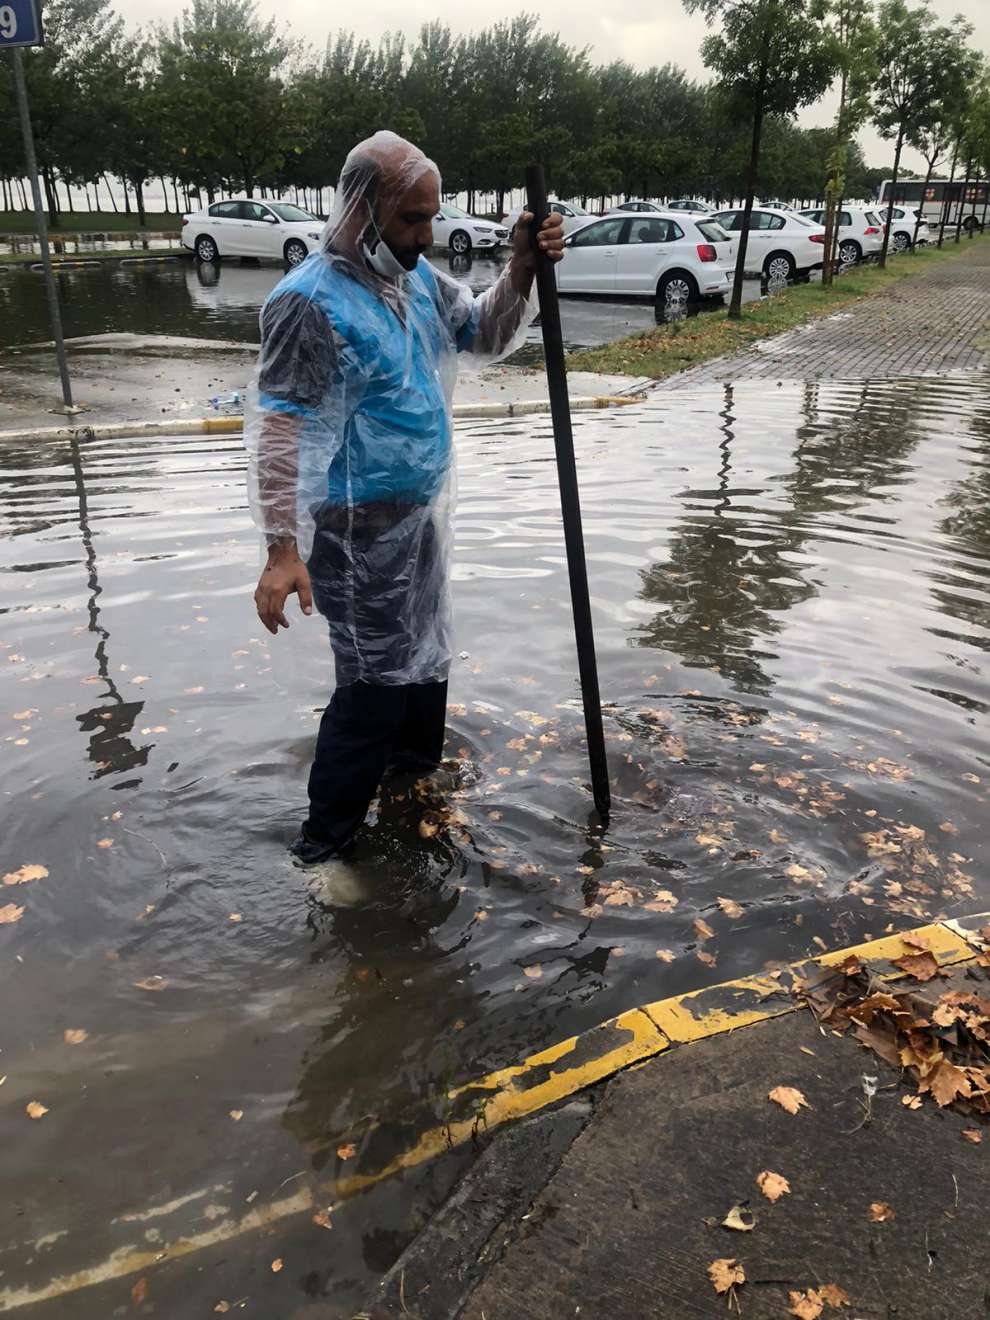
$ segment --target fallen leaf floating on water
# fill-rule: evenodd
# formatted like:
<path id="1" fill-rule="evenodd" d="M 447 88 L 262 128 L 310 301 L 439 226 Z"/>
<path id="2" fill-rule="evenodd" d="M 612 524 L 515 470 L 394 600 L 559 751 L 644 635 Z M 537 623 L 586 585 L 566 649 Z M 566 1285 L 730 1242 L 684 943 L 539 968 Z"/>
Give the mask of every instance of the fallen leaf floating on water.
<path id="1" fill-rule="evenodd" d="M 738 902 L 730 898 L 724 897 L 718 897 L 717 902 L 722 911 L 732 919 L 739 919 L 743 914 L 743 908 Z"/>
<path id="2" fill-rule="evenodd" d="M 141 1277 L 133 1286 L 131 1290 L 131 1297 L 134 1305 L 142 1305 L 146 1299 L 148 1290 L 148 1283 L 147 1278 Z"/>
<path id="3" fill-rule="evenodd" d="M 18 921 L 22 918 L 24 911 L 24 907 L 12 903 L 6 905 L 0 906 L 0 925 L 7 924 L 12 924 Z"/>
<path id="4" fill-rule="evenodd" d="M 674 952 L 668 949 L 657 949 L 655 954 L 656 958 L 666 963 L 671 963 L 676 960 Z"/>
<path id="5" fill-rule="evenodd" d="M 418 832 L 423 839 L 427 839 L 431 838 L 437 834 L 440 825 L 436 822 L 424 818 L 419 821 Z"/>
<path id="6" fill-rule="evenodd" d="M 71 1045 L 80 1045 L 88 1039 L 88 1032 L 83 1029 L 66 1029 L 63 1034 L 64 1042 Z"/>
<path id="7" fill-rule="evenodd" d="M 700 942 L 704 942 L 714 937 L 715 933 L 707 923 L 701 917 L 696 917 L 693 923 L 694 930 Z"/>
<path id="8" fill-rule="evenodd" d="M 317 1213 L 312 1216 L 312 1222 L 318 1226 L 328 1230 L 332 1228 L 331 1213 L 331 1207 Z"/>
<path id="9" fill-rule="evenodd" d="M 233 1109 L 229 1111 L 229 1116 L 233 1121 L 238 1122 L 243 1118 L 243 1111 L 238 1109 Z"/>
<path id="10" fill-rule="evenodd" d="M 834 1284 L 826 1284 L 821 1287 L 819 1291 L 826 1304 L 837 1309 L 843 1307 L 850 1307 L 852 1303 L 849 1295 L 841 1286 Z"/>
<path id="11" fill-rule="evenodd" d="M 283 1268 L 283 1262 L 281 1258 L 277 1258 L 271 1262 L 271 1272 L 276 1273 L 280 1272 Z"/>
<path id="12" fill-rule="evenodd" d="M 966 1073 L 959 1067 L 943 1059 L 919 1082 L 919 1091 L 929 1090 L 938 1106 L 944 1107 L 958 1099 L 966 1099 L 973 1095 L 973 1087 Z"/>
<path id="13" fill-rule="evenodd" d="M 15 721 L 24 721 L 30 719 L 37 711 L 29 708 L 18 712 L 14 712 L 11 717 Z M 974 782 L 980 782 L 977 778 Z"/>
<path id="14" fill-rule="evenodd" d="M 801 1320 L 817 1320 L 822 1314 L 825 1305 L 823 1296 L 818 1290 L 810 1289 L 806 1292 L 789 1291 L 789 1300 L 791 1304 L 787 1313 Z"/>
<path id="15" fill-rule="evenodd" d="M 732 1293 L 735 1288 L 745 1283 L 745 1275 L 744 1268 L 735 1258 L 721 1258 L 712 1262 L 708 1268 L 709 1276 L 716 1292 L 720 1294 Z"/>
<path id="16" fill-rule="evenodd" d="M 772 1202 L 776 1202 L 782 1195 L 790 1193 L 791 1188 L 788 1180 L 781 1175 L 770 1171 L 763 1171 L 757 1175 L 756 1182 L 763 1195 Z"/>
<path id="17" fill-rule="evenodd" d="M 722 1227 L 741 1232 L 751 1232 L 755 1227 L 755 1216 L 746 1206 L 744 1202 L 733 1206 L 722 1222 Z"/>
<path id="18" fill-rule="evenodd" d="M 810 1107 L 802 1093 L 797 1089 L 785 1086 L 778 1086 L 768 1094 L 768 1098 L 779 1105 L 792 1115 L 796 1115 L 801 1107 Z"/>
<path id="19" fill-rule="evenodd" d="M 231 912 L 228 917 L 228 921 L 236 924 L 241 923 L 243 919 L 242 914 Z"/>
<path id="20" fill-rule="evenodd" d="M 889 1221 L 895 1219 L 895 1212 L 889 1204 L 881 1202 L 873 1202 L 869 1208 L 869 1216 L 872 1222 L 880 1223 Z"/>
<path id="21" fill-rule="evenodd" d="M 46 878 L 49 873 L 45 866 L 37 864 L 24 864 L 15 871 L 9 872 L 3 876 L 3 884 L 9 886 L 22 884 Z"/>
<path id="22" fill-rule="evenodd" d="M 539 979 L 542 975 L 542 967 L 538 965 L 534 966 L 527 966 L 522 969 L 525 976 L 531 979 Z"/>
<path id="23" fill-rule="evenodd" d="M 340 1160 L 345 1161 L 354 1157 L 357 1149 L 355 1143 L 346 1143 L 338 1147 L 336 1153 Z"/>
<path id="24" fill-rule="evenodd" d="M 32 1120 L 40 1120 L 43 1116 L 49 1112 L 49 1109 L 37 1101 L 31 1101 L 25 1106 L 25 1111 Z"/>
<path id="25" fill-rule="evenodd" d="M 147 991 L 156 992 L 164 990 L 168 986 L 168 981 L 163 976 L 157 975 L 153 975 L 134 983 L 135 988 L 139 988 Z"/>
<path id="26" fill-rule="evenodd" d="M 98 840 L 96 846 L 102 849 L 107 849 L 113 846 L 114 839 L 107 837 Z"/>
<path id="27" fill-rule="evenodd" d="M 982 1143 L 982 1134 L 980 1129 L 970 1129 L 963 1129 L 962 1134 L 963 1138 L 975 1144 Z"/>
<path id="28" fill-rule="evenodd" d="M 922 1106 L 923 1101 L 921 1095 L 904 1095 L 902 1098 L 902 1105 L 912 1110 L 916 1110 Z"/>
<path id="29" fill-rule="evenodd" d="M 230 1304 L 222 1298 L 213 1309 L 215 1313 L 228 1313 L 230 1310 Z"/>

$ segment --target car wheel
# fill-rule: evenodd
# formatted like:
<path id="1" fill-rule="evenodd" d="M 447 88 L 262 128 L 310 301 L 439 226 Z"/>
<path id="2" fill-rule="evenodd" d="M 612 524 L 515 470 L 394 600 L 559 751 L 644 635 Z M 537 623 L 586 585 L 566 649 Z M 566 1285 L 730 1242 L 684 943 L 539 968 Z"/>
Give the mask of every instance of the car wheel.
<path id="1" fill-rule="evenodd" d="M 284 258 L 286 266 L 293 267 L 305 261 L 309 254 L 308 248 L 302 240 L 296 239 L 291 239 L 286 242 L 284 249 Z"/>
<path id="2" fill-rule="evenodd" d="M 847 240 L 839 244 L 838 254 L 839 260 L 842 265 L 851 265 L 858 264 L 862 257 L 862 253 L 859 244 L 851 240 Z"/>
<path id="3" fill-rule="evenodd" d="M 781 251 L 770 254 L 765 261 L 763 271 L 765 279 L 773 282 L 793 280 L 796 269 L 795 262 L 789 253 Z"/>
<path id="4" fill-rule="evenodd" d="M 967 232 L 976 230 L 979 226 L 979 222 L 976 217 L 971 215 L 965 218 L 963 222 L 963 227 Z"/>
<path id="5" fill-rule="evenodd" d="M 687 272 L 676 270 L 667 272 L 659 281 L 656 293 L 656 303 L 658 308 L 663 309 L 675 304 L 687 305 L 699 300 L 699 286 L 693 277 Z"/>
<path id="6" fill-rule="evenodd" d="M 910 249 L 911 245 L 911 238 L 906 232 L 901 231 L 892 235 L 891 240 L 891 247 L 895 253 L 902 253 Z"/>
<path id="7" fill-rule="evenodd" d="M 201 261 L 211 263 L 219 260 L 219 251 L 215 241 L 210 235 L 202 235 L 197 238 L 195 245 L 195 253 L 197 258 Z"/>
<path id="8" fill-rule="evenodd" d="M 470 252 L 472 246 L 470 237 L 464 230 L 458 230 L 453 232 L 449 239 L 449 247 L 456 255 L 465 255 Z"/>

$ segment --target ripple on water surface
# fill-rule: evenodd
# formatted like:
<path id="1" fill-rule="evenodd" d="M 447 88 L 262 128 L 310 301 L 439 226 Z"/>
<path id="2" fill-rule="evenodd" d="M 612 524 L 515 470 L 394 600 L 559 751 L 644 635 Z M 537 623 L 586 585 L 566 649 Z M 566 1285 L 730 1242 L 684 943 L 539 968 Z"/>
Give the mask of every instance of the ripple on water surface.
<path id="1" fill-rule="evenodd" d="M 605 836 L 592 826 L 550 431 L 544 419 L 482 424 L 461 432 L 456 588 L 459 658 L 452 673 L 448 755 L 463 764 L 451 790 L 399 788 L 383 797 L 353 865 L 382 902 L 333 915 L 315 903 L 282 851 L 298 817 L 316 722 L 329 685 L 328 651 L 316 620 L 271 641 L 252 617 L 258 548 L 244 509 L 244 460 L 239 441 L 210 438 L 8 446 L 0 456 L 5 827 L 1 871 L 44 866 L 48 875 L 4 888 L 0 905 L 24 910 L 0 931 L 8 1109 L 0 1128 L 18 1204 L 34 1205 L 39 1164 L 67 1170 L 66 1226 L 79 1231 L 87 1198 L 120 1215 L 141 1199 L 118 1164 L 163 1169 L 176 1195 L 206 1177 L 241 1190 L 274 1185 L 304 1162 L 333 1171 L 339 1143 L 442 1105 L 447 1087 L 631 1006 L 901 925 L 990 906 L 980 867 L 986 809 L 990 399 L 985 382 L 909 381 L 870 385 L 734 386 L 574 419 L 616 811 Z M 22 1143 L 19 1099 L 36 1098 L 51 1110 Z M 241 1111 L 248 1143 L 231 1143 L 229 1110 Z M 66 1048 L 63 1028 L 88 1030 L 85 1047 Z M 369 1270 L 390 1255 L 364 1243 Z"/>

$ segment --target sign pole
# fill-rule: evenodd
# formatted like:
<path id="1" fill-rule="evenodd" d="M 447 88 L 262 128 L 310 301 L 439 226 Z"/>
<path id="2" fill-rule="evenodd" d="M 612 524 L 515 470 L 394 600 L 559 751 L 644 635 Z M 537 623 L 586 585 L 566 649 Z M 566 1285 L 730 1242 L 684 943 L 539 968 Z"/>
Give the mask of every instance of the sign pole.
<path id="1" fill-rule="evenodd" d="M 24 73 L 22 48 L 17 47 L 12 50 L 15 86 L 24 144 L 25 158 L 31 183 L 37 233 L 39 240 L 51 321 L 63 397 L 63 412 L 73 414 L 83 410 L 74 405 L 62 328 L 58 295 L 50 254 L 46 219 L 41 196 L 33 134 L 30 117 Z"/>
<path id="2" fill-rule="evenodd" d="M 603 825 L 608 821 L 611 803 L 597 668 L 569 400 L 557 289 L 552 260 L 537 247 L 536 277 L 561 500 L 569 578 L 594 801 Z M 534 164 L 525 170 L 528 210 L 534 214 L 533 231 L 534 245 L 541 225 L 549 212 L 543 167 Z"/>

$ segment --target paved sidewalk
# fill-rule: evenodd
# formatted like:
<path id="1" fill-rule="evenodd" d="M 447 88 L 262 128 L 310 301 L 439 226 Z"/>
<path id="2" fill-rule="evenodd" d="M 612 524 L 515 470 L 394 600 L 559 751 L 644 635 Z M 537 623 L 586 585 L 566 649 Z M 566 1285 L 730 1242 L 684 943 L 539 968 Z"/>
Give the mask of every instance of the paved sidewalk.
<path id="1" fill-rule="evenodd" d="M 695 367 L 657 385 L 662 391 L 694 388 L 728 380 L 758 379 L 814 381 L 832 379 L 855 380 L 982 371 L 990 362 L 990 242 L 963 240 L 966 249 L 956 260 L 936 266 L 842 312 L 754 344 L 749 350 Z"/>

